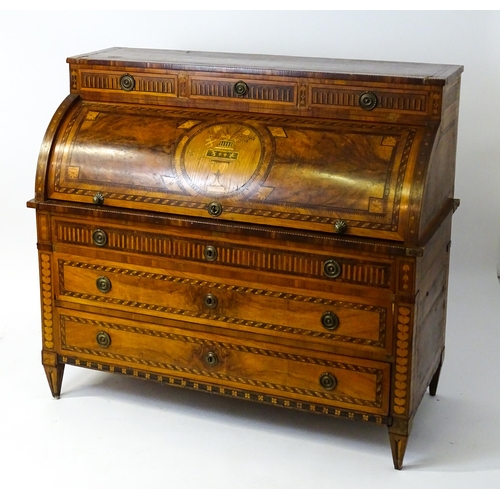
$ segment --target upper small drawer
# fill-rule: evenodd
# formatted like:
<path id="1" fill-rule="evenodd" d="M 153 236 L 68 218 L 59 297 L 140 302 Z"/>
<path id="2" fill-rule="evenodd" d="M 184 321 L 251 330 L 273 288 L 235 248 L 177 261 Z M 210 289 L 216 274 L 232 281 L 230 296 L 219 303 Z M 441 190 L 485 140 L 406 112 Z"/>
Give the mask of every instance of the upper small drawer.
<path id="1" fill-rule="evenodd" d="M 84 69 L 79 71 L 73 70 L 71 73 L 71 89 L 82 91 L 90 90 L 101 91 L 130 92 L 161 95 L 174 97 L 178 95 L 178 79 L 176 74 L 151 74 L 147 73 L 116 71 L 92 69 Z"/>

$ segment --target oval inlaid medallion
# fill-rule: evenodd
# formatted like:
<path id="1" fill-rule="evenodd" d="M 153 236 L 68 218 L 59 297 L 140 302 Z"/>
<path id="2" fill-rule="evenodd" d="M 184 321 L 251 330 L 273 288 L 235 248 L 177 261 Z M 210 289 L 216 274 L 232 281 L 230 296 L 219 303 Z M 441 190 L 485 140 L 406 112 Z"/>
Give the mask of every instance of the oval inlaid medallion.
<path id="1" fill-rule="evenodd" d="M 183 186 L 193 193 L 198 193 L 209 197 L 240 196 L 246 196 L 261 184 L 267 175 L 271 161 L 273 148 L 273 141 L 269 132 L 265 128 L 253 123 L 218 122 L 208 124 L 204 123 L 194 127 L 185 134 L 178 143 L 175 155 L 175 164 L 179 180 Z"/>

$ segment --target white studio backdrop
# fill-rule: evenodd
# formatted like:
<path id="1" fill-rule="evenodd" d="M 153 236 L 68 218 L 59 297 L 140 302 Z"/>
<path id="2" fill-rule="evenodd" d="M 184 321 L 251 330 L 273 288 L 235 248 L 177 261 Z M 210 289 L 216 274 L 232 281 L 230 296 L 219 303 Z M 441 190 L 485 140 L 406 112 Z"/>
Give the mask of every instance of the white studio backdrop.
<path id="1" fill-rule="evenodd" d="M 356 452 L 346 451 L 333 476 L 326 466 L 313 467 L 315 458 L 304 454 L 313 463 L 294 462 L 293 440 L 285 433 L 305 416 L 285 416 L 285 431 L 272 426 L 273 410 L 249 410 L 257 425 L 265 427 L 272 464 L 256 452 L 249 470 L 240 469 L 245 452 L 223 459 L 214 451 L 210 463 L 196 464 L 196 477 L 176 468 L 190 453 L 176 449 L 182 459 L 169 459 L 170 474 L 156 467 L 144 467 L 142 477 L 129 472 L 125 461 L 119 474 L 109 463 L 106 472 L 94 472 L 98 486 L 144 486 L 141 477 L 155 487 L 317 487 L 358 487 L 500 486 L 500 440 L 496 417 L 500 403 L 496 401 L 500 369 L 495 362 L 500 346 L 496 330 L 500 313 L 500 295 L 496 272 L 500 254 L 500 98 L 500 11 L 155 11 L 0 11 L 0 139 L 1 273 L 4 296 L 0 308 L 0 388 L 7 410 L 0 414 L 0 444 L 13 452 L 1 470 L 10 481 L 17 477 L 24 459 L 13 437 L 26 433 L 37 441 L 31 448 L 30 470 L 41 484 L 50 485 L 45 453 L 32 451 L 45 448 L 64 474 L 53 473 L 54 479 L 69 482 L 76 474 L 67 470 L 74 461 L 84 469 L 92 466 L 92 459 L 56 458 L 60 434 L 51 425 L 46 435 L 42 419 L 71 419 L 67 405 L 83 410 L 69 397 L 53 405 L 40 363 L 38 278 L 34 211 L 26 209 L 26 201 L 32 197 L 38 150 L 50 118 L 70 90 L 66 57 L 114 46 L 421 62 L 463 65 L 455 196 L 462 201 L 453 221 L 447 356 L 440 385 L 451 422 L 441 434 L 432 422 L 422 420 L 409 442 L 406 462 L 416 461 L 422 468 L 394 475 L 385 435 L 370 442 L 375 451 L 364 452 L 353 433 L 361 432 L 363 441 L 370 432 L 338 423 L 341 435 L 327 437 L 313 423 L 306 430 L 328 440 L 328 445 L 349 442 Z M 76 390 L 84 382 L 99 384 L 81 369 L 74 378 L 67 372 L 64 383 Z M 433 427 L 433 442 L 443 445 L 432 452 L 418 446 L 428 427 Z M 316 449 L 321 460 L 330 451 L 314 438 L 311 445 L 304 430 L 304 445 Z M 226 403 L 216 403 L 220 418 L 230 421 L 228 430 L 242 424 L 225 413 Z M 192 411 L 187 404 L 183 414 L 190 421 L 203 420 L 205 408 Z M 363 479 L 351 480 L 361 458 L 356 453 L 367 455 Z M 193 450 L 211 456 L 200 441 L 188 439 Z M 283 443 L 273 442 L 281 436 L 287 443 L 281 459 L 272 455 Z M 61 434 L 69 441 L 79 439 L 69 425 Z M 128 433 L 135 421 L 128 419 L 117 427 Z M 259 440 L 259 431 L 251 427 L 246 439 Z M 86 390 L 87 404 L 95 405 L 91 389 Z M 133 393 L 124 395 L 127 404 L 134 399 L 134 387 L 127 386 Z M 434 415 L 434 407 L 423 407 L 423 415 Z M 86 424 L 80 414 L 78 421 L 82 434 Z M 142 454 L 123 445 L 121 452 Z M 162 484 L 162 471 L 170 477 L 168 484 Z M 91 449 L 99 451 L 99 444 L 86 441 Z M 224 432 L 224 425 L 216 425 L 212 432 Z M 158 465 L 157 450 L 149 450 Z M 157 397 L 163 389 L 151 389 Z M 237 417 L 247 419 L 240 408 Z M 373 460 L 384 463 L 372 468 Z M 177 403 L 184 398 L 173 393 Z M 145 407 L 154 407 L 154 397 Z M 38 403 L 49 410 L 39 411 Z M 50 435 L 50 445 L 43 439 Z"/>

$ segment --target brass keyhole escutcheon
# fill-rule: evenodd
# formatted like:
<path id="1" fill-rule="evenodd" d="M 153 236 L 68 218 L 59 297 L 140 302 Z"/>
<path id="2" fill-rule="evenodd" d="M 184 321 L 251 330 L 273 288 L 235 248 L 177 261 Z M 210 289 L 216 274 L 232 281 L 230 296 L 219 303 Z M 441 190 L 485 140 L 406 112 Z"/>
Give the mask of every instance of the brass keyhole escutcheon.
<path id="1" fill-rule="evenodd" d="M 328 311 L 323 314 L 321 318 L 321 322 L 324 328 L 328 329 L 329 330 L 335 330 L 339 325 L 339 319 L 337 315 L 335 313 Z"/>
<path id="2" fill-rule="evenodd" d="M 376 95 L 372 92 L 363 92 L 359 97 L 359 106 L 363 109 L 368 111 L 372 110 L 376 107 L 378 103 L 378 99 Z"/>
<path id="3" fill-rule="evenodd" d="M 245 96 L 248 93 L 249 89 L 248 85 L 243 81 L 238 81 L 234 86 L 233 90 L 236 96 L 241 97 Z"/>
<path id="4" fill-rule="evenodd" d="M 98 192 L 99 193 L 95 193 L 93 197 L 93 203 L 97 205 L 102 205 L 104 202 L 104 196 L 102 193 Z"/>
<path id="5" fill-rule="evenodd" d="M 134 79 L 131 75 L 128 74 L 124 75 L 120 78 L 120 85 L 122 89 L 123 90 L 128 92 L 131 91 L 135 88 L 135 81 Z"/>
<path id="6" fill-rule="evenodd" d="M 321 375 L 319 379 L 320 384 L 324 389 L 329 390 L 334 390 L 337 385 L 337 379 L 330 373 L 326 372 Z"/>
<path id="7" fill-rule="evenodd" d="M 102 276 L 96 279 L 96 286 L 99 291 L 103 293 L 107 293 L 111 290 L 112 284 L 111 286 L 111 281 L 106 277 Z"/>
<path id="8" fill-rule="evenodd" d="M 218 252 L 216 248 L 213 246 L 209 245 L 205 247 L 204 252 L 204 256 L 205 260 L 210 261 L 214 261 L 216 260 L 218 256 Z"/>
<path id="9" fill-rule="evenodd" d="M 219 362 L 219 359 L 216 353 L 212 352 L 208 352 L 205 357 L 205 361 L 208 366 L 212 367 L 216 366 Z"/>
<path id="10" fill-rule="evenodd" d="M 93 231 L 92 235 L 92 239 L 93 243 L 97 246 L 102 247 L 106 245 L 108 240 L 107 237 L 106 232 L 101 229 L 97 229 Z"/>
<path id="11" fill-rule="evenodd" d="M 207 208 L 208 212 L 211 216 L 218 217 L 222 212 L 222 205 L 218 202 L 213 201 L 209 204 Z"/>
<path id="12" fill-rule="evenodd" d="M 216 296 L 210 293 L 204 297 L 204 304 L 207 308 L 214 309 L 217 307 L 218 303 Z"/>
<path id="13" fill-rule="evenodd" d="M 331 278 L 335 278 L 339 276 L 341 273 L 341 267 L 339 263 L 333 259 L 332 259 L 325 261 L 323 267 L 324 273 L 327 277 Z"/>
<path id="14" fill-rule="evenodd" d="M 103 331 L 100 331 L 96 336 L 96 340 L 100 347 L 106 348 L 110 346 L 111 342 L 111 338 L 109 334 Z"/>

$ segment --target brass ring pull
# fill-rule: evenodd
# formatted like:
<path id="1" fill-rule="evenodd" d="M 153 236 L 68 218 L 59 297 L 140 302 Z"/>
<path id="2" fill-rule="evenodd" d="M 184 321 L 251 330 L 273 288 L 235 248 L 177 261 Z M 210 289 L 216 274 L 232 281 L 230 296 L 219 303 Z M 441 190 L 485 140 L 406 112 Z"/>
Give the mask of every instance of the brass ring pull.
<path id="1" fill-rule="evenodd" d="M 103 331 L 100 331 L 96 336 L 96 340 L 99 346 L 106 348 L 110 346 L 111 342 L 111 338 L 109 334 Z"/>
<path id="2" fill-rule="evenodd" d="M 334 390 L 337 385 L 337 379 L 330 373 L 326 372 L 321 375 L 319 379 L 320 384 L 324 389 L 329 390 Z"/>
<path id="3" fill-rule="evenodd" d="M 328 311 L 323 314 L 321 318 L 321 322 L 323 327 L 329 330 L 335 330 L 339 325 L 339 319 L 337 315 L 335 313 Z"/>
<path id="4" fill-rule="evenodd" d="M 332 259 L 325 261 L 323 265 L 324 274 L 329 278 L 334 278 L 338 277 L 341 273 L 341 267 L 339 263 L 333 259 Z"/>
<path id="5" fill-rule="evenodd" d="M 135 87 L 135 81 L 134 79 L 131 75 L 128 74 L 124 75 L 120 78 L 120 85 L 121 89 L 128 92 L 133 90 Z"/>
<path id="6" fill-rule="evenodd" d="M 218 303 L 216 296 L 210 293 L 204 297 L 204 304 L 207 308 L 211 309 L 215 309 L 217 307 Z"/>
<path id="7" fill-rule="evenodd" d="M 241 97 L 245 96 L 248 93 L 249 89 L 248 85 L 243 81 L 238 81 L 234 86 L 233 90 L 236 96 Z"/>
<path id="8" fill-rule="evenodd" d="M 207 208 L 209 214 L 214 217 L 218 217 L 222 212 L 222 205 L 218 202 L 213 201 L 209 204 Z"/>
<path id="9" fill-rule="evenodd" d="M 214 261 L 218 258 L 218 253 L 217 249 L 213 246 L 209 245 L 207 245 L 204 250 L 204 256 L 205 260 L 210 261 Z"/>
<path id="10" fill-rule="evenodd" d="M 96 281 L 96 286 L 99 291 L 103 293 L 107 293 L 111 290 L 112 284 L 111 286 L 111 282 L 107 277 L 101 276 Z"/>
<path id="11" fill-rule="evenodd" d="M 219 359 L 216 353 L 212 352 L 208 352 L 205 357 L 205 361 L 208 366 L 212 367 L 216 366 L 219 362 Z"/>
<path id="12" fill-rule="evenodd" d="M 101 229 L 97 229 L 93 231 L 92 235 L 92 239 L 93 243 L 97 246 L 102 247 L 106 245 L 108 240 L 107 237 L 106 232 Z"/>
<path id="13" fill-rule="evenodd" d="M 367 110 L 368 111 L 372 110 L 376 107 L 378 103 L 378 99 L 376 95 L 372 92 L 363 92 L 359 97 L 359 102 L 358 100 L 359 105 L 363 110 Z"/>

